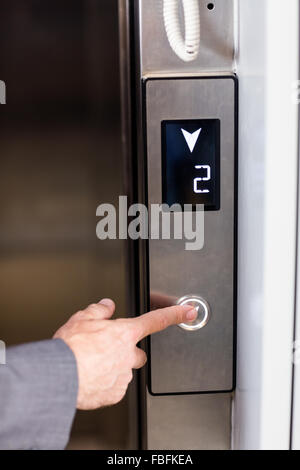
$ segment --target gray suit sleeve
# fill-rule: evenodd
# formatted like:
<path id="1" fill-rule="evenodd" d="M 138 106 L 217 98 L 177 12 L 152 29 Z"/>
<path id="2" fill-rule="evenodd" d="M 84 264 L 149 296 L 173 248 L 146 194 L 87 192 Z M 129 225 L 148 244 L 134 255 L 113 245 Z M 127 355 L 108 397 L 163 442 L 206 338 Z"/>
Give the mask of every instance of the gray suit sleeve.
<path id="1" fill-rule="evenodd" d="M 6 359 L 6 365 L 0 365 L 0 449 L 11 450 L 27 449 L 46 450 L 57 450 L 64 449 L 67 444 L 76 409 L 78 386 L 77 369 L 75 357 L 67 345 L 61 340 L 57 339 L 8 348 Z"/>

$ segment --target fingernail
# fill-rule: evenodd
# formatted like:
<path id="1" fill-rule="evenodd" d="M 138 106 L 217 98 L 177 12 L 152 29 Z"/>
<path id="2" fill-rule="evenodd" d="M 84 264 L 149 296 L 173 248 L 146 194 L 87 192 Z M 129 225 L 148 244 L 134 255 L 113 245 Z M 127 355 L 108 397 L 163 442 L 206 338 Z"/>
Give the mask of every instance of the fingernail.
<path id="1" fill-rule="evenodd" d="M 114 302 L 110 299 L 105 299 L 107 298 L 103 299 L 99 302 L 99 303 L 108 307 L 112 307 L 114 304 Z"/>
<path id="2" fill-rule="evenodd" d="M 190 311 L 194 309 L 194 306 L 189 304 L 184 304 L 186 305 L 182 305 L 182 307 L 186 312 Z"/>
<path id="3" fill-rule="evenodd" d="M 192 321 L 196 319 L 198 315 L 198 312 L 192 307 L 191 306 L 191 310 L 189 310 L 186 314 L 186 318 L 188 321 Z"/>

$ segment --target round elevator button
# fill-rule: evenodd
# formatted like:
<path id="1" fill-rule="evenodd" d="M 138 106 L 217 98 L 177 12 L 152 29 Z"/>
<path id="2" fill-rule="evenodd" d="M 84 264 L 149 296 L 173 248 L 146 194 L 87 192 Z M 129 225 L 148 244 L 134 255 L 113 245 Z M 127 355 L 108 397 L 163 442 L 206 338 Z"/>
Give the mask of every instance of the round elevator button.
<path id="1" fill-rule="evenodd" d="M 177 301 L 177 305 L 184 305 L 188 304 L 193 306 L 198 313 L 198 317 L 192 322 L 188 323 L 184 323 L 177 325 L 181 328 L 187 331 L 195 331 L 200 329 L 206 326 L 209 321 L 211 314 L 210 306 L 203 298 L 196 296 L 184 296 Z"/>

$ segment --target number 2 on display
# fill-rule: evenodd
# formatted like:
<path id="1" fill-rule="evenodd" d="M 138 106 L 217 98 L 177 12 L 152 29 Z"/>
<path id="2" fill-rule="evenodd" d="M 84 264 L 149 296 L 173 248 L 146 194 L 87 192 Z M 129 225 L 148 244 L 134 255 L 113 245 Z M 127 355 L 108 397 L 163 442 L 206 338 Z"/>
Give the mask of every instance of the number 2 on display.
<path id="1" fill-rule="evenodd" d="M 206 176 L 201 178 L 199 177 L 194 179 L 194 193 L 199 194 L 206 194 L 210 192 L 208 189 L 199 189 L 199 183 L 205 181 L 210 181 L 211 179 L 211 167 L 208 165 L 198 165 L 194 167 L 198 170 L 205 170 L 206 172 Z"/>

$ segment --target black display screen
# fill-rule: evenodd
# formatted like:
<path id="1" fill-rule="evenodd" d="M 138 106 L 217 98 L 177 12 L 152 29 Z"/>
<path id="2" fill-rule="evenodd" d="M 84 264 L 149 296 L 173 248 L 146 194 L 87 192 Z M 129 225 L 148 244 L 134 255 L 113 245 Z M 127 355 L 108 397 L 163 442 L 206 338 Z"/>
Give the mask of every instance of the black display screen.
<path id="1" fill-rule="evenodd" d="M 179 204 L 183 207 L 186 203 L 192 205 L 194 209 L 197 204 L 205 205 L 205 210 L 220 210 L 220 120 L 216 119 L 207 119 L 203 120 L 162 121 L 162 163 L 163 173 L 162 177 L 163 199 L 163 203 L 168 205 Z"/>

